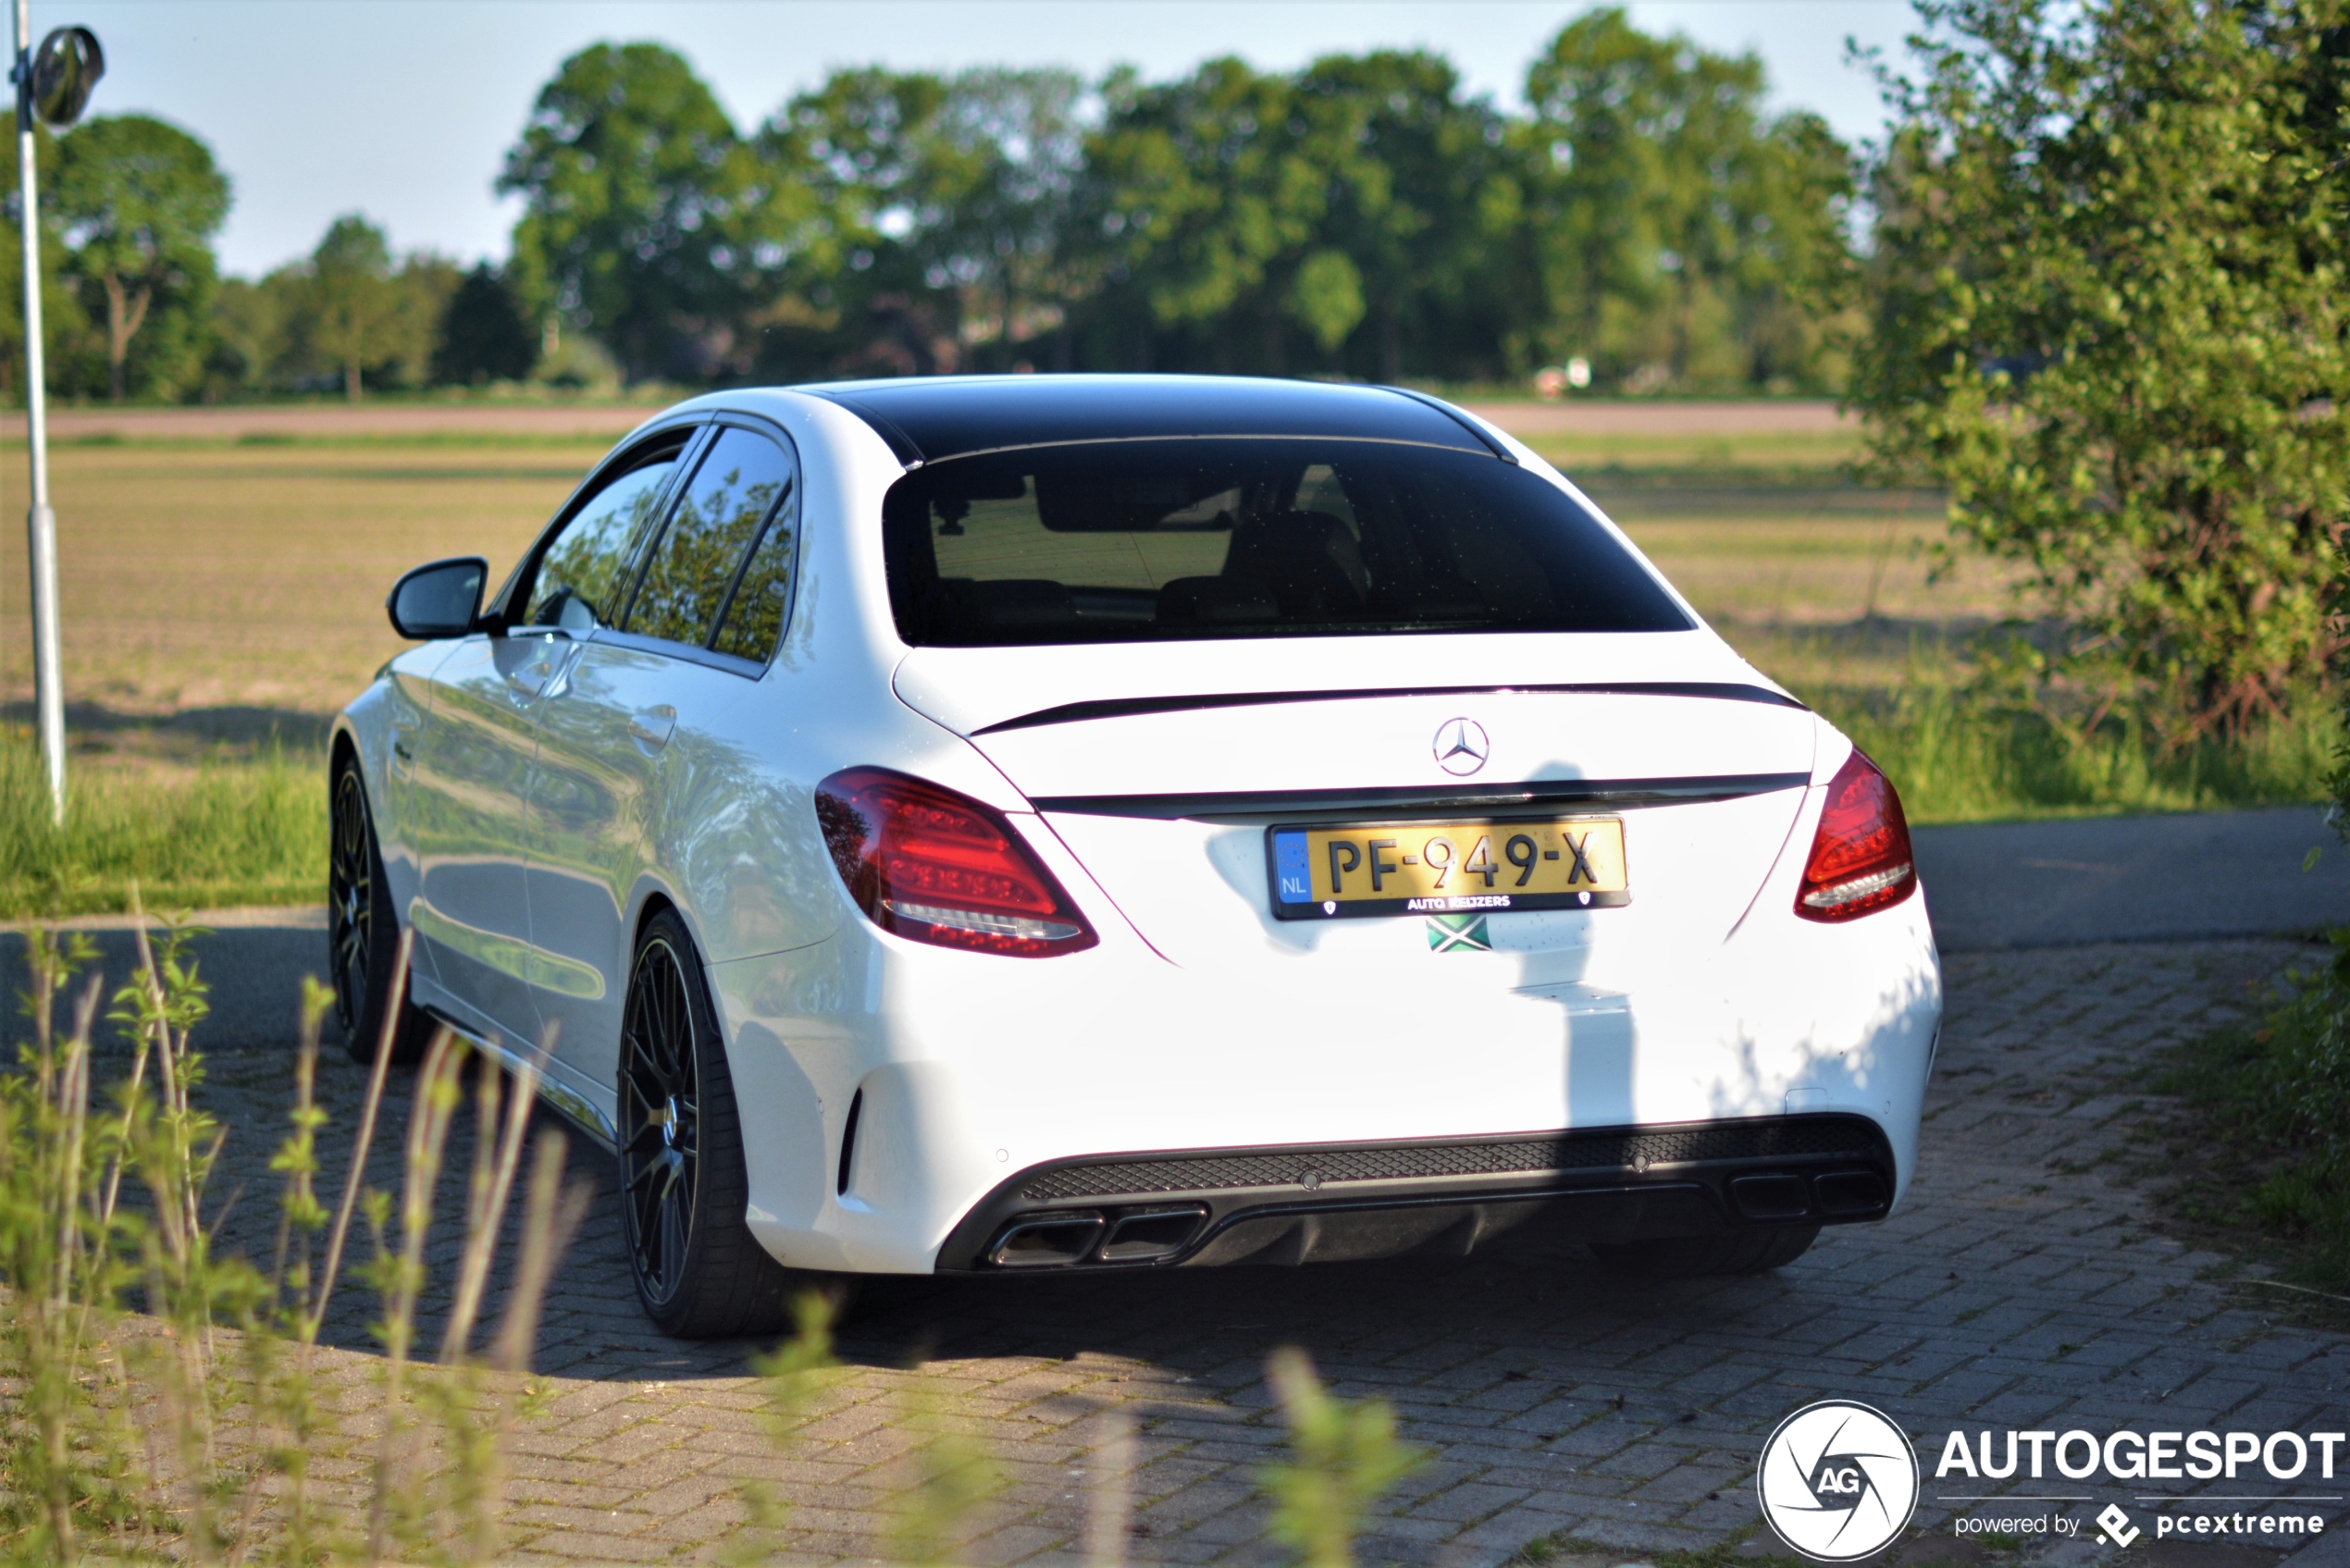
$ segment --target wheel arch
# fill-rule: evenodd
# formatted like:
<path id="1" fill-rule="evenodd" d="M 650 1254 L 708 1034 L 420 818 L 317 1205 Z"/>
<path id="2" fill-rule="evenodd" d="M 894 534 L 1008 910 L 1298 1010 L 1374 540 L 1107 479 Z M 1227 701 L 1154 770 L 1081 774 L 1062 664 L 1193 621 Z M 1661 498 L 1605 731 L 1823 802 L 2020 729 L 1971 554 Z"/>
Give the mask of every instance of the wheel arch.
<path id="1" fill-rule="evenodd" d="M 374 782 L 368 775 L 367 760 L 361 746 L 356 727 L 347 714 L 338 714 L 330 732 L 328 777 L 330 795 L 334 780 L 347 759 L 358 763 L 363 784 L 368 786 L 370 811 L 376 808 Z"/>

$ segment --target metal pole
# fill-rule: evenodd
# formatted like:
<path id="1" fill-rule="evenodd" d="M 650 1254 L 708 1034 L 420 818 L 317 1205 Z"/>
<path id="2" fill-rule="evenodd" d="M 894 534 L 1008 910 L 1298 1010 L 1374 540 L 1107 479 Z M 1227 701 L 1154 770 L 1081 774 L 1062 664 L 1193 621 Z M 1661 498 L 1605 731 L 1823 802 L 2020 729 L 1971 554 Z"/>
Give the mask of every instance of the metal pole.
<path id="1" fill-rule="evenodd" d="M 15 0 L 16 68 L 27 377 L 26 381 L 31 502 L 28 514 L 38 733 L 52 797 L 53 820 L 62 827 L 66 809 L 65 728 L 60 659 L 56 519 L 49 503 L 45 437 L 45 347 L 42 311 L 41 264 L 36 188 L 36 142 L 31 108 L 30 0 Z"/>

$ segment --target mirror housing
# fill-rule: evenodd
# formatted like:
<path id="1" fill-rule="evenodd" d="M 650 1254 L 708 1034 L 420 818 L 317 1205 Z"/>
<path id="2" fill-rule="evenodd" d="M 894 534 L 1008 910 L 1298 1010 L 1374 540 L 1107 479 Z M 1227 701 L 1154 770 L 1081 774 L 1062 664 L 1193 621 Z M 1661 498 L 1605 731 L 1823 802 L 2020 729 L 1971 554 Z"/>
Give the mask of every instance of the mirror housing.
<path id="1" fill-rule="evenodd" d="M 476 628 L 489 568 L 483 558 L 466 557 L 438 561 L 413 569 L 399 578 L 385 604 L 392 627 L 402 637 L 423 641 L 462 636 Z"/>
<path id="2" fill-rule="evenodd" d="M 32 112 L 43 123 L 56 130 L 70 127 L 80 119 L 105 69 L 105 55 L 95 35 L 85 27 L 59 27 L 44 36 L 31 60 L 31 97 Z"/>

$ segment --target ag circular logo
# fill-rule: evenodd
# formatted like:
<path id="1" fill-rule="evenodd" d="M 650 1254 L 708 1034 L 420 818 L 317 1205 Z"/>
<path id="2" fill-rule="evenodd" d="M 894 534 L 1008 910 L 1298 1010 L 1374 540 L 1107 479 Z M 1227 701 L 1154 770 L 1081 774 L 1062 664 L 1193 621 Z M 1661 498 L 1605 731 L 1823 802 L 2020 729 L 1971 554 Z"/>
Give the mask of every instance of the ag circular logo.
<path id="1" fill-rule="evenodd" d="M 1910 1439 L 1893 1421 L 1871 1406 L 1836 1399 L 1805 1406 L 1784 1420 L 1766 1440 L 1756 1479 L 1762 1512 L 1778 1536 L 1796 1551 L 1817 1562 L 1842 1562 L 1868 1556 L 1891 1543 L 1909 1524 L 1917 1504 L 1920 1487 L 1918 1464 Z"/>

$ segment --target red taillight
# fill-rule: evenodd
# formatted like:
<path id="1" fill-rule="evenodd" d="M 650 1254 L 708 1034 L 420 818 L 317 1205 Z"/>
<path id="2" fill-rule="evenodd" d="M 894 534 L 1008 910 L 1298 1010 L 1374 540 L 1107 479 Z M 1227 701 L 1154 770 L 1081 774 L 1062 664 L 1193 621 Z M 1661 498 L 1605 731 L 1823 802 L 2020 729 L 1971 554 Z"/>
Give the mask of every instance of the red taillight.
<path id="1" fill-rule="evenodd" d="M 1010 956 L 1052 956 L 1091 948 L 1098 939 L 1047 871 L 1034 860 L 1001 814 L 978 802 L 921 780 L 873 767 L 836 772 L 819 784 L 814 802 L 827 848 L 854 902 L 883 929 L 916 941 Z"/>
<path id="2" fill-rule="evenodd" d="M 1917 886 L 1910 836 L 1898 795 L 1886 776 L 1856 748 L 1830 783 L 1795 906 L 1797 916 L 1823 922 L 1852 919 L 1902 902 Z"/>

